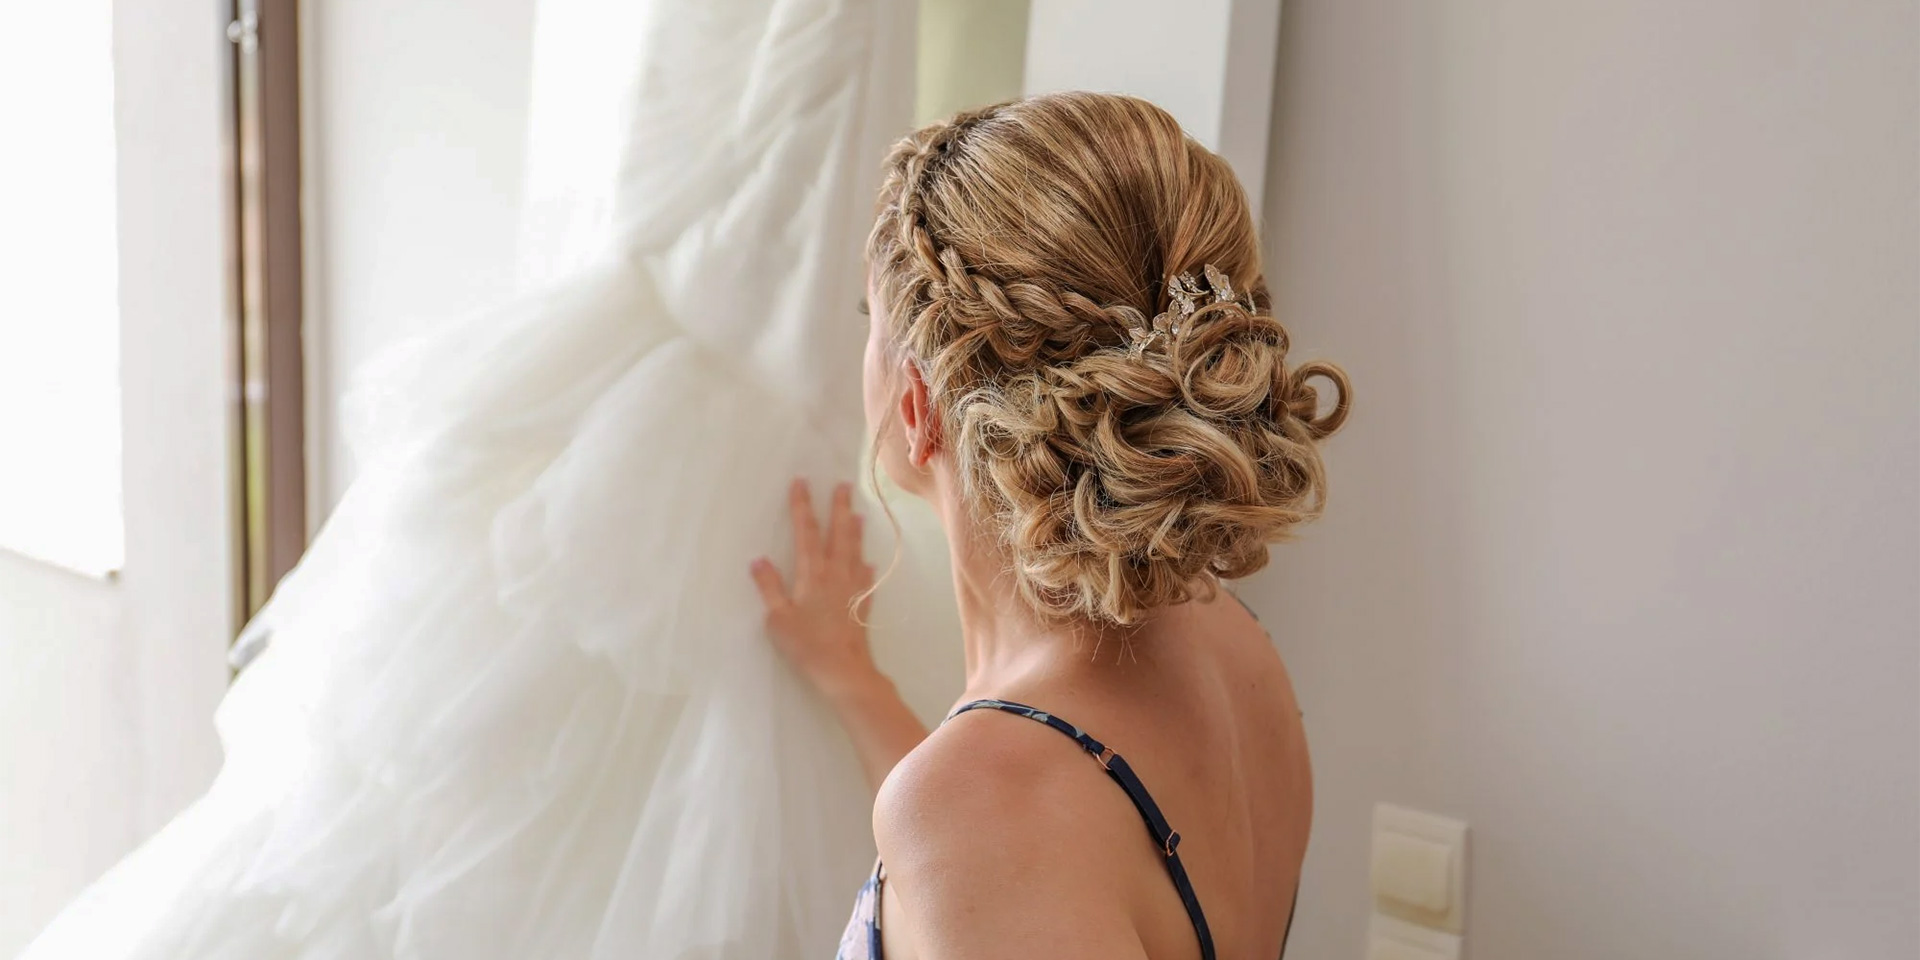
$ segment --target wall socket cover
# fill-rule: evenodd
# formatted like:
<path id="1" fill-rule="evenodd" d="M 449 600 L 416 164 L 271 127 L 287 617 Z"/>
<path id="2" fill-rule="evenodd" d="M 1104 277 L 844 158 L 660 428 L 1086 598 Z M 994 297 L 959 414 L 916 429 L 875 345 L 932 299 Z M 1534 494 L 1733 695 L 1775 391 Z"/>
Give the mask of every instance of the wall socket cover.
<path id="1" fill-rule="evenodd" d="M 1464 932 L 1467 825 L 1461 821 L 1381 802 L 1374 809 L 1370 879 L 1375 912 L 1415 925 L 1457 935 Z"/>
<path id="2" fill-rule="evenodd" d="M 1368 940 L 1367 960 L 1462 960 L 1462 938 L 1458 935 L 1439 932 L 1376 914 L 1371 919 Z"/>

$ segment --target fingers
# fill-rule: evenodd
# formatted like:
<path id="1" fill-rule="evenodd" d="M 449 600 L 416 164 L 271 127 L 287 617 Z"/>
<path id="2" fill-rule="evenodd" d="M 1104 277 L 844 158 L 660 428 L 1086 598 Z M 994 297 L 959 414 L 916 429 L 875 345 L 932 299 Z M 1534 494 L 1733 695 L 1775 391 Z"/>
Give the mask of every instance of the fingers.
<path id="1" fill-rule="evenodd" d="M 762 557 L 753 561 L 750 567 L 752 577 L 767 611 L 771 613 L 785 609 L 791 603 L 785 583 L 778 569 L 766 558 Z"/>
<path id="2" fill-rule="evenodd" d="M 857 564 L 860 560 L 862 550 L 861 535 L 861 517 L 852 509 L 852 484 L 842 483 L 836 486 L 833 496 L 829 522 L 829 556 L 844 564 Z"/>
<path id="3" fill-rule="evenodd" d="M 822 555 L 821 531 L 817 518 L 812 508 L 810 490 L 805 480 L 796 478 L 790 488 L 790 511 L 795 541 L 796 559 L 796 576 L 804 578 Z"/>

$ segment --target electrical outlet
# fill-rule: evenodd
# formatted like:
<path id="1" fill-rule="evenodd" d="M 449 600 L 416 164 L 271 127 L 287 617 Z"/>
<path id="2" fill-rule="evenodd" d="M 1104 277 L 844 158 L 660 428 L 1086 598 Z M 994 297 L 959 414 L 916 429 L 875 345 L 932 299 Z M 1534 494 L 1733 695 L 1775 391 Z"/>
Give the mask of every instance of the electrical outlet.
<path id="1" fill-rule="evenodd" d="M 1460 821 L 1389 804 L 1376 804 L 1373 820 L 1371 879 L 1375 914 L 1456 936 L 1464 933 L 1467 825 Z"/>

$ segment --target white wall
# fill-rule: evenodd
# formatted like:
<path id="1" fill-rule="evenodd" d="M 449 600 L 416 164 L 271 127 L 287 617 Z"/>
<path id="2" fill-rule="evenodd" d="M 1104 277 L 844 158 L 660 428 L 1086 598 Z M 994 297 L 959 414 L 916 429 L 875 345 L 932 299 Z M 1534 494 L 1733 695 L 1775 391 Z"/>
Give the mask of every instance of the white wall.
<path id="1" fill-rule="evenodd" d="M 1361 957 L 1368 808 L 1383 799 L 1464 817 L 1474 829 L 1468 948 L 1475 959 L 1920 957 L 1920 513 L 1916 168 L 1920 21 L 1911 2 L 1362 0 L 1287 0 L 1265 221 L 1279 306 L 1311 353 L 1344 362 L 1358 387 L 1352 427 L 1332 443 L 1332 513 L 1258 580 L 1255 597 L 1295 670 L 1316 756 L 1317 819 L 1293 956 Z"/>
<path id="2" fill-rule="evenodd" d="M 233 275 L 229 269 L 232 211 L 223 92 L 226 59 L 225 18 L 201 0 L 115 0 L 116 117 L 119 157 L 120 288 L 127 563 L 119 582 L 123 597 L 123 631 L 111 658 L 128 679 L 116 695 L 134 719 L 139 745 L 133 806 L 136 835 L 146 836 L 204 790 L 217 770 L 221 754 L 211 718 L 230 678 L 224 657 L 236 627 L 233 353 L 236 337 Z"/>
<path id="3" fill-rule="evenodd" d="M 496 302 L 515 288 L 535 0 L 336 0 L 303 6 L 309 294 L 310 416 L 314 435 L 312 454 L 320 469 L 311 517 L 322 519 L 352 476 L 352 463 L 339 441 L 336 404 L 351 370 L 397 339 Z"/>
<path id="4" fill-rule="evenodd" d="M 1281 16 L 1282 0 L 1185 0 L 1177 4 L 1154 0 L 1032 0 L 1023 86 L 1028 95 L 1072 89 L 1122 93 L 1151 100 L 1173 115 L 1191 137 L 1222 155 L 1242 179 L 1251 203 L 1260 206 L 1269 140 L 1275 32 Z"/>
<path id="5" fill-rule="evenodd" d="M 132 845 L 135 834 L 130 798 L 134 791 L 132 719 L 124 705 L 124 675 L 112 661 L 121 633 L 122 604 L 119 587 L 0 550 L 0 712 L 0 956 L 12 956 L 76 892 Z"/>

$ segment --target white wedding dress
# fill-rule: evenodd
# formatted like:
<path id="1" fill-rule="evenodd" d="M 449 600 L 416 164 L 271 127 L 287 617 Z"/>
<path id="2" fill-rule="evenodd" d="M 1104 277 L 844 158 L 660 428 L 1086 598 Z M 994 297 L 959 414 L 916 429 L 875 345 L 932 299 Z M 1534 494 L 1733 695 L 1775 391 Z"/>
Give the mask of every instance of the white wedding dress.
<path id="1" fill-rule="evenodd" d="M 747 561 L 785 552 L 787 479 L 852 477 L 860 467 L 861 247 L 884 144 L 904 132 L 911 89 L 910 5 L 887 0 L 567 0 L 555 23 L 585 25 L 600 44 L 545 79 L 576 90 L 574 127 L 606 137 L 609 156 L 568 165 L 537 194 L 531 222 L 555 242 L 539 293 L 396 350 L 367 373 L 354 396 L 357 479 L 311 550 L 256 622 L 272 643 L 239 677 L 217 716 L 227 761 L 211 791 L 82 896 L 23 954 L 23 960 L 511 960 L 828 957 L 871 857 L 868 793 L 842 732 L 767 646 Z M 954 645 L 937 543 L 908 543 L 907 569 L 883 588 L 878 631 L 902 644 Z M 905 684 L 935 706 L 952 661 L 916 656 Z M 620 119 L 611 137 L 592 119 Z"/>

